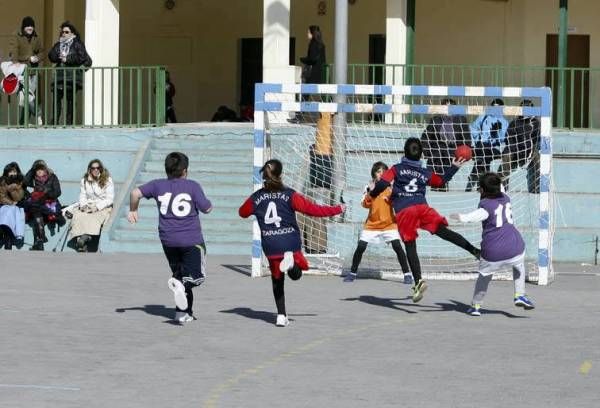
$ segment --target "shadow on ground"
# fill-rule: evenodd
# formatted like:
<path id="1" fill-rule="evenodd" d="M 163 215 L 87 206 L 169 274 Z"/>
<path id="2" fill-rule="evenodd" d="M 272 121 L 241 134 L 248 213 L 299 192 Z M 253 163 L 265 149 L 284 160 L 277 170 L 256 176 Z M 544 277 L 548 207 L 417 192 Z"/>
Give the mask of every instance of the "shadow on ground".
<path id="1" fill-rule="evenodd" d="M 235 314 L 251 319 L 257 320 L 261 320 L 265 322 L 270 324 L 274 324 L 276 317 L 276 313 L 264 311 L 255 310 L 251 308 L 243 307 L 232 308 L 234 309 L 223 310 L 219 311 L 222 313 L 226 313 Z M 290 316 L 317 316 L 317 314 L 288 314 L 289 321 L 295 321 Z"/>
<path id="2" fill-rule="evenodd" d="M 244 275 L 247 276 L 251 276 L 251 266 L 249 265 L 237 265 L 225 264 L 221 264 L 221 266 L 228 269 Z"/>
<path id="3" fill-rule="evenodd" d="M 437 302 L 433 305 L 421 304 L 409 302 L 402 302 L 411 299 L 411 297 L 399 298 L 385 298 L 368 295 L 363 295 L 358 297 L 341 299 L 343 301 L 358 301 L 369 304 L 399 310 L 411 314 L 418 313 L 417 309 L 422 312 L 449 312 L 453 311 L 465 314 L 470 307 L 470 305 L 454 300 L 449 300 L 449 303 L 441 302 Z M 483 314 L 495 314 L 502 315 L 509 318 L 528 318 L 528 316 L 515 315 L 509 312 L 501 310 L 485 309 L 481 309 Z"/>
<path id="4" fill-rule="evenodd" d="M 175 325 L 179 325 L 181 324 L 174 320 L 174 307 L 167 307 L 164 305 L 150 304 L 152 305 L 146 305 L 142 307 L 116 308 L 114 312 L 120 313 L 124 313 L 128 311 L 141 311 L 153 316 L 157 316 L 167 318 L 168 320 L 162 322 Z"/>

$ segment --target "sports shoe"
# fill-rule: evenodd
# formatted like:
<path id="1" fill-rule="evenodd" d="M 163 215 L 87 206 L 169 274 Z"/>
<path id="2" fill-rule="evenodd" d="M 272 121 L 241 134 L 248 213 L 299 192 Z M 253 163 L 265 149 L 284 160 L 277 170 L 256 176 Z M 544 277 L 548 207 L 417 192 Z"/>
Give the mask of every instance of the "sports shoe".
<path id="1" fill-rule="evenodd" d="M 284 253 L 284 257 L 279 266 L 281 273 L 285 273 L 289 270 L 294 266 L 294 261 L 293 252 L 289 251 L 288 251 Z"/>
<path id="2" fill-rule="evenodd" d="M 346 282 L 353 282 L 357 277 L 357 273 L 355 272 L 348 272 L 344 277 L 343 281 Z"/>
<path id="3" fill-rule="evenodd" d="M 522 307 L 527 310 L 533 309 L 536 307 L 535 306 L 531 299 L 530 299 L 525 295 L 521 295 L 519 296 L 515 296 L 514 301 L 514 305 L 518 307 Z"/>
<path id="4" fill-rule="evenodd" d="M 276 322 L 276 326 L 280 327 L 284 327 L 288 325 L 289 323 L 289 321 L 286 315 L 280 314 L 278 314 L 277 317 Z"/>
<path id="5" fill-rule="evenodd" d="M 175 317 L 175 321 L 179 322 L 180 323 L 185 323 L 190 322 L 195 320 L 195 318 L 191 315 L 186 312 L 180 311 L 176 311 Z"/>
<path id="6" fill-rule="evenodd" d="M 405 284 L 412 285 L 414 282 L 413 278 L 411 274 L 404 274 L 404 276 L 403 283 Z"/>
<path id="7" fill-rule="evenodd" d="M 168 281 L 168 287 L 173 291 L 175 303 L 178 308 L 185 311 L 188 307 L 187 297 L 185 291 L 184 285 L 178 280 L 174 278 L 170 278 Z"/>
<path id="8" fill-rule="evenodd" d="M 427 288 L 427 284 L 425 280 L 420 280 L 418 284 L 412 287 L 413 293 L 412 299 L 414 303 L 416 303 L 420 301 L 423 297 L 423 295 Z"/>
<path id="9" fill-rule="evenodd" d="M 467 314 L 468 314 L 472 316 L 481 316 L 481 310 L 480 312 L 481 306 L 480 304 L 474 304 L 467 310 Z"/>

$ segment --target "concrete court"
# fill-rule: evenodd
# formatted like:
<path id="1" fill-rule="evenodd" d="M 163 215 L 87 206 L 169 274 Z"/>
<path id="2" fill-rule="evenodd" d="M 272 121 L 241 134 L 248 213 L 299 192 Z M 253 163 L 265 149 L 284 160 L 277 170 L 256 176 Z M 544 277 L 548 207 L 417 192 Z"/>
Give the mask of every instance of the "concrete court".
<path id="1" fill-rule="evenodd" d="M 335 277 L 304 276 L 299 282 L 286 281 L 287 307 L 292 323 L 286 328 L 275 328 L 270 279 L 246 277 L 248 258 L 210 258 L 207 283 L 195 291 L 197 321 L 184 326 L 172 325 L 172 296 L 166 284 L 169 275 L 163 255 L 95 254 L 6 252 L 0 253 L 0 408 L 72 407 L 183 408 L 200 407 L 479 407 L 598 407 L 600 402 L 600 268 L 572 267 L 548 287 L 526 286 L 539 308 L 526 312 L 511 305 L 512 282 L 492 282 L 486 305 L 488 313 L 477 319 L 464 314 L 473 288 L 473 282 L 433 282 L 423 301 L 416 306 L 407 298 L 409 287 L 398 282 L 364 279 L 348 285 Z"/>

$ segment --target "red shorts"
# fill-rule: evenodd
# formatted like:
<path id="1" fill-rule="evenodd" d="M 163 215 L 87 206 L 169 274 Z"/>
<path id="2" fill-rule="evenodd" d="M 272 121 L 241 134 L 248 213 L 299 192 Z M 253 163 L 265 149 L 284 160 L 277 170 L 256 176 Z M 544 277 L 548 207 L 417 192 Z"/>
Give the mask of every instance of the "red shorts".
<path id="1" fill-rule="evenodd" d="M 405 208 L 395 215 L 399 233 L 404 242 L 413 241 L 418 237 L 417 229 L 423 229 L 429 231 L 432 235 L 439 229 L 440 225 L 448 226 L 448 221 L 434 209 L 425 204 L 419 204 Z"/>
<path id="2" fill-rule="evenodd" d="M 276 279 L 280 278 L 282 274 L 279 267 L 281 262 L 283 259 L 283 255 L 274 255 L 268 257 L 269 265 L 272 277 Z M 308 270 L 309 266 L 308 262 L 300 250 L 293 253 L 293 255 L 295 264 L 299 266 L 301 270 Z"/>

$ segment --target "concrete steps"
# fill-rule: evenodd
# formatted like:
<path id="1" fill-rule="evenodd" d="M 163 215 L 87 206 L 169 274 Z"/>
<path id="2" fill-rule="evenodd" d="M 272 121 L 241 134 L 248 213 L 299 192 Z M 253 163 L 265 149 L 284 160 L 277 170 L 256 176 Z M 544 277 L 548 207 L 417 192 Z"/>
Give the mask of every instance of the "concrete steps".
<path id="1" fill-rule="evenodd" d="M 188 178 L 200 183 L 206 195 L 213 203 L 213 212 L 200 216 L 203 233 L 210 253 L 225 255 L 247 255 L 251 253 L 252 231 L 252 222 L 238 217 L 238 208 L 252 191 L 252 145 L 253 135 L 246 130 L 244 134 L 228 133 L 221 134 L 168 136 L 154 138 L 135 181 L 135 185 L 140 185 L 154 179 L 165 178 L 164 161 L 167 154 L 173 151 L 180 151 L 188 155 L 190 162 Z M 119 251 L 146 252 L 162 251 L 158 237 L 158 213 L 154 200 L 142 200 L 139 211 L 140 221 L 135 225 L 129 224 L 125 218 L 126 211 L 122 210 L 119 218 L 115 223 L 111 236 L 111 242 L 106 246 Z"/>

